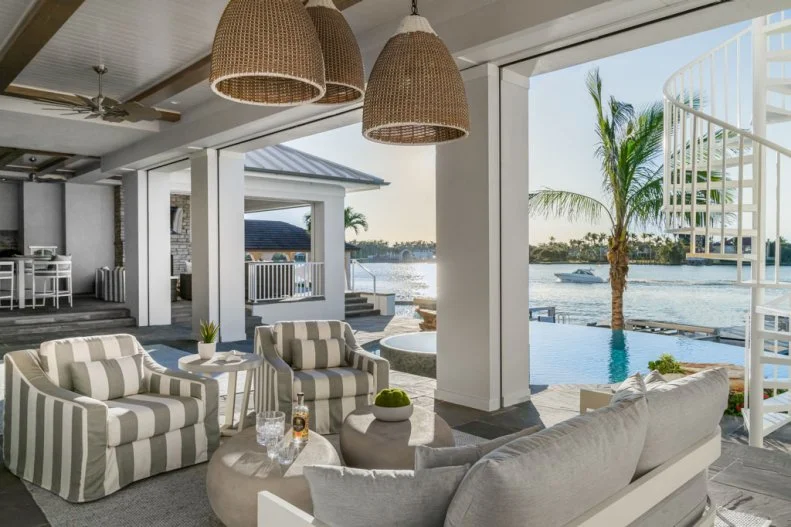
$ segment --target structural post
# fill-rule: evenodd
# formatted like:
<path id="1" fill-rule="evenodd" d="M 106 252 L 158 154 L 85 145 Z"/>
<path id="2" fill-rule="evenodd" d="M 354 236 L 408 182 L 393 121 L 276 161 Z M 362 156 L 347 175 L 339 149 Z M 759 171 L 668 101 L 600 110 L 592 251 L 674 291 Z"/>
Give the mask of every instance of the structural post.
<path id="1" fill-rule="evenodd" d="M 345 239 L 344 214 L 344 200 L 343 196 L 326 197 L 323 201 L 313 203 L 311 214 L 311 245 L 312 258 L 314 262 L 323 262 L 323 276 L 321 280 L 327 309 L 327 318 L 340 320 L 344 319 L 346 282 L 345 265 Z"/>
<path id="2" fill-rule="evenodd" d="M 244 251 L 244 155 L 207 149 L 193 155 L 191 159 L 191 198 L 193 290 L 192 295 L 192 321 L 193 333 L 197 338 L 201 320 L 214 321 L 220 324 L 220 339 L 225 342 L 245 340 Z"/>
<path id="3" fill-rule="evenodd" d="M 757 206 L 757 211 L 752 214 L 753 226 L 757 232 L 753 249 L 756 259 L 751 269 L 751 277 L 753 281 L 751 288 L 751 340 L 749 373 L 749 445 L 763 448 L 763 366 L 761 360 L 765 347 L 763 332 L 765 328 L 764 315 L 757 313 L 757 308 L 765 303 L 765 289 L 761 282 L 765 281 L 766 267 L 766 208 L 765 153 L 759 144 L 753 144 L 753 201 Z M 760 17 L 753 20 L 752 28 L 753 100 L 753 133 L 760 137 L 766 137 L 766 80 L 767 76 L 765 18 Z"/>
<path id="4" fill-rule="evenodd" d="M 470 107 L 472 133 L 469 138 L 437 148 L 437 242 L 438 276 L 437 399 L 488 411 L 529 399 L 528 283 L 527 132 L 527 79 L 507 74 L 502 80 L 497 66 L 487 64 L 466 70 L 463 74 Z"/>

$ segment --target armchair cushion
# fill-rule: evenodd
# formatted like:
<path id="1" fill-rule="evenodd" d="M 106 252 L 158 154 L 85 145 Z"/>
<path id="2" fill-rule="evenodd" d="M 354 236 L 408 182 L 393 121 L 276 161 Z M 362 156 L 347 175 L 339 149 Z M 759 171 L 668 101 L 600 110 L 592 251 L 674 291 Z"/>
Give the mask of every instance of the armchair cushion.
<path id="1" fill-rule="evenodd" d="M 197 398 L 154 394 L 140 394 L 106 401 L 108 409 L 107 425 L 108 429 L 108 446 L 116 446 L 152 437 L 172 431 L 182 429 L 204 421 L 206 406 Z"/>
<path id="2" fill-rule="evenodd" d="M 300 339 L 294 339 L 291 344 L 292 350 L 292 362 L 294 370 L 305 370 L 334 368 L 346 366 L 345 359 L 345 345 L 342 339 L 320 339 L 316 340 Z"/>
<path id="3" fill-rule="evenodd" d="M 69 365 L 74 362 L 83 362 L 96 361 L 133 355 L 140 353 L 138 341 L 132 335 L 120 334 L 80 338 L 73 338 L 46 342 L 42 343 L 38 352 L 40 362 L 43 370 L 54 384 L 69 391 L 74 389 L 71 373 Z"/>
<path id="4" fill-rule="evenodd" d="M 275 324 L 272 328 L 274 335 L 275 348 L 280 356 L 287 364 L 291 365 L 293 361 L 292 346 L 292 342 L 296 339 L 307 339 L 311 340 L 326 339 L 340 339 L 345 342 L 344 333 L 344 323 L 341 321 L 293 321 L 291 322 L 282 322 Z"/>
<path id="5" fill-rule="evenodd" d="M 70 372 L 74 386 L 74 391 L 98 400 L 105 401 L 140 393 L 143 379 L 142 355 L 138 354 L 121 358 L 87 362 L 75 362 L 70 364 Z"/>
<path id="6" fill-rule="evenodd" d="M 294 371 L 293 398 L 296 399 L 296 394 L 303 392 L 307 401 L 322 400 L 361 395 L 375 394 L 375 387 L 373 375 L 355 368 L 348 368 L 334 368 L 315 370 L 302 370 Z"/>

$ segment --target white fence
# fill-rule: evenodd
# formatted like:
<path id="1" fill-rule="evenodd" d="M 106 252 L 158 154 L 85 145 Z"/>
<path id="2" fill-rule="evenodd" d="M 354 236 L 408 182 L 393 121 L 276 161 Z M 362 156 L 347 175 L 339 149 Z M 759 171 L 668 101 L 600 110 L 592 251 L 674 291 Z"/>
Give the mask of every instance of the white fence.
<path id="1" fill-rule="evenodd" d="M 247 262 L 247 301 L 251 303 L 279 301 L 317 297 L 324 296 L 324 262 L 309 262 L 305 263 L 291 262 L 280 263 L 272 262 Z"/>

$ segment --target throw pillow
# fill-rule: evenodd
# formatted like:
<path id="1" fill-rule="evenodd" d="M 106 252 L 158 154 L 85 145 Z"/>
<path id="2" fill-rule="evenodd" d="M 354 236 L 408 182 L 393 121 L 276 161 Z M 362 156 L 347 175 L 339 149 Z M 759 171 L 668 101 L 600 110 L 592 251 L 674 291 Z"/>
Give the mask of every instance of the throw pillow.
<path id="1" fill-rule="evenodd" d="M 295 370 L 307 370 L 333 368 L 338 367 L 345 366 L 345 345 L 343 341 L 339 339 L 320 339 L 316 340 L 302 339 L 296 339 L 291 342 L 292 356 L 292 365 Z"/>
<path id="2" fill-rule="evenodd" d="M 415 452 L 415 470 L 421 470 L 451 466 L 458 466 L 468 464 L 473 465 L 484 456 L 500 447 L 505 445 L 516 439 L 544 430 L 544 425 L 537 425 L 511 434 L 477 444 L 435 448 L 421 445 L 417 446 Z"/>
<path id="3" fill-rule="evenodd" d="M 125 357 L 89 362 L 74 362 L 69 365 L 74 387 L 74 391 L 92 398 L 103 401 L 119 398 L 140 393 L 143 381 L 142 353 Z"/>
<path id="4" fill-rule="evenodd" d="M 474 527 L 488 525 L 501 527 L 554 526 L 566 525 L 630 483 L 642 449 L 648 425 L 648 415 L 645 397 L 634 397 L 573 418 L 542 431 L 513 441 L 486 455 L 470 469 L 457 491 L 448 510 L 445 527 Z"/>
<path id="5" fill-rule="evenodd" d="M 669 460 L 678 454 L 714 433 L 718 426 L 728 403 L 729 381 L 727 372 L 723 367 L 705 371 L 662 384 L 654 384 L 646 395 L 649 418 L 649 426 L 644 448 L 634 477 L 639 477 Z"/>
<path id="6" fill-rule="evenodd" d="M 443 527 L 448 507 L 469 466 L 445 467 L 419 471 L 403 470 L 366 470 L 333 466 L 307 466 L 302 470 L 310 488 L 315 518 L 331 527 L 360 527 L 383 526 L 418 527 Z"/>
<path id="7" fill-rule="evenodd" d="M 647 390 L 650 390 L 657 386 L 669 382 L 657 370 L 653 370 L 644 378 L 644 382 Z"/>
<path id="8" fill-rule="evenodd" d="M 640 373 L 635 373 L 624 381 L 615 392 L 611 400 L 610 404 L 614 404 L 619 401 L 637 396 L 644 396 L 646 392 L 646 387 Z"/>

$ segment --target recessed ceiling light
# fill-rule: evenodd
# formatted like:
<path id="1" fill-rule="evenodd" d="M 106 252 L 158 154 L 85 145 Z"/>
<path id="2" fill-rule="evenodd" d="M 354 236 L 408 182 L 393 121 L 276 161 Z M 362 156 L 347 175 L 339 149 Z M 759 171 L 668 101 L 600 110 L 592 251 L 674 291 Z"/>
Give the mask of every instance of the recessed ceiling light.
<path id="1" fill-rule="evenodd" d="M 128 172 L 134 172 L 137 170 L 130 168 L 128 168 L 124 167 L 126 168 L 120 168 L 121 171 Z"/>
<path id="2" fill-rule="evenodd" d="M 192 150 L 202 150 L 205 148 L 198 146 L 188 146 L 187 149 Z"/>
<path id="3" fill-rule="evenodd" d="M 170 101 L 170 104 L 173 105 L 179 105 L 180 103 L 180 101 Z"/>

